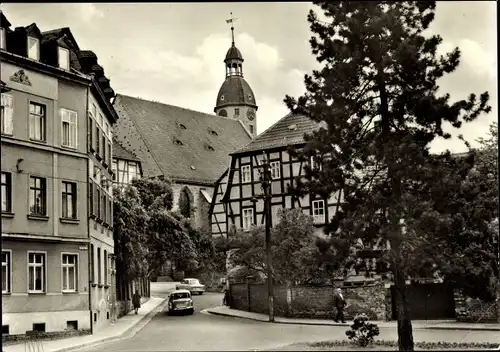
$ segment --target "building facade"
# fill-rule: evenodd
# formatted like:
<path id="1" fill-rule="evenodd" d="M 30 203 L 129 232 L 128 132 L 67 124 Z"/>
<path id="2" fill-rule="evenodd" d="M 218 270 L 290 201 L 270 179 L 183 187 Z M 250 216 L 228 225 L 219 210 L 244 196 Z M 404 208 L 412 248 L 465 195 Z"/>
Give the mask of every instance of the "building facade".
<path id="1" fill-rule="evenodd" d="M 322 234 L 321 227 L 334 215 L 342 200 L 342 193 L 333 194 L 327 197 L 313 194 L 306 194 L 303 198 L 296 197 L 288 192 L 288 187 L 293 184 L 296 177 L 304 177 L 304 164 L 314 162 L 313 158 L 307 161 L 301 161 L 289 155 L 288 147 L 294 145 L 298 150 L 306 144 L 303 138 L 305 133 L 310 133 L 320 126 L 305 116 L 289 114 L 258 136 L 246 146 L 231 154 L 231 161 L 230 168 L 223 173 L 216 184 L 213 196 L 213 202 L 210 209 L 212 235 L 225 237 L 234 229 L 248 230 L 254 225 L 265 225 L 263 190 L 261 186 L 260 176 L 264 157 L 269 161 L 271 174 L 271 226 L 276 225 L 279 220 L 279 209 L 301 208 L 305 214 L 311 215 L 317 228 L 317 234 Z"/>
<path id="2" fill-rule="evenodd" d="M 2 163 L 2 246 L 3 310 L 4 333 L 12 335 L 24 334 L 28 331 L 58 332 L 66 330 L 95 330 L 109 322 L 113 303 L 112 276 L 114 245 L 112 227 L 112 126 L 118 118 L 109 100 L 115 95 L 94 53 L 81 50 L 68 27 L 42 32 L 33 24 L 27 27 L 4 28 L 2 56 Z M 1 24 L 10 25 L 3 16 Z"/>
<path id="3" fill-rule="evenodd" d="M 2 333 L 9 335 L 23 334 L 31 330 L 54 332 L 73 329 L 90 330 L 89 302 L 87 201 L 86 98 L 91 81 L 89 77 L 70 70 L 67 49 L 64 44 L 47 49 L 43 44 L 44 37 L 35 24 L 25 27 L 19 27 L 12 31 L 2 12 L 2 54 L 1 76 L 5 85 L 2 89 L 1 106 L 1 150 L 2 242 Z M 47 64 L 46 59 L 50 54 L 59 58 L 54 64 Z"/>

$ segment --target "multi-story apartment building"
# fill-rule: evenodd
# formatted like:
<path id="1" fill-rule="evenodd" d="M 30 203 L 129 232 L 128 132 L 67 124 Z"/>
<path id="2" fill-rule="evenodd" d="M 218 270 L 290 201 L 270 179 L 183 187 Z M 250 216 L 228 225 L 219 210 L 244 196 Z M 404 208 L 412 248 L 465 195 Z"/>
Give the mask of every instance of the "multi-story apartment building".
<path id="1" fill-rule="evenodd" d="M 63 44 L 49 48 L 43 45 L 44 36 L 35 24 L 12 31 L 6 17 L 1 13 L 2 37 L 1 62 L 1 76 L 5 86 L 1 98 L 1 132 L 2 260 L 2 334 L 23 334 L 30 330 L 36 330 L 49 332 L 70 329 L 90 329 L 89 307 L 87 197 L 86 97 L 91 78 L 70 69 L 67 45 Z M 50 56 L 57 58 L 55 64 L 47 64 L 44 59 Z"/>
<path id="2" fill-rule="evenodd" d="M 111 126 L 118 119 L 109 101 L 114 94 L 94 53 L 80 50 L 69 29 L 64 28 L 42 33 L 35 24 L 10 30 L 10 25 L 2 12 L 2 63 L 1 67 L 2 87 L 2 161 L 2 252 L 3 332 L 9 334 L 23 334 L 30 330 L 54 332 L 70 329 L 95 329 L 104 325 L 112 312 L 112 263 L 114 243 L 112 233 L 112 176 L 111 163 L 112 143 Z"/>

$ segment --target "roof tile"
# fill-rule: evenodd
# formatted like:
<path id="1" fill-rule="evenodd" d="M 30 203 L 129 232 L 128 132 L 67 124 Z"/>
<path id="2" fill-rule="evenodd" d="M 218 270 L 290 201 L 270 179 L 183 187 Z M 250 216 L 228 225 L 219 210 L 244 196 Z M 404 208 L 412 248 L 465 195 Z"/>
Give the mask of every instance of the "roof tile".
<path id="1" fill-rule="evenodd" d="M 144 175 L 154 174 L 153 165 L 141 161 L 154 159 L 164 176 L 168 177 L 174 180 L 190 180 L 194 182 L 209 183 L 214 183 L 228 166 L 230 153 L 249 142 L 251 137 L 238 120 L 204 113 L 166 104 L 141 99 L 123 95 L 118 95 L 114 104 L 120 116 L 117 125 L 122 124 L 122 128 L 127 130 L 132 127 L 125 126 L 127 119 L 122 117 L 125 113 L 129 117 L 138 133 L 118 133 L 116 138 L 126 138 L 128 145 L 136 145 L 145 143 L 147 148 L 128 149 L 136 153 L 143 165 Z M 174 144 L 174 140 L 180 140 L 183 145 Z M 184 125 L 186 129 L 181 128 L 180 124 Z M 206 148 L 208 144 L 213 150 Z"/>

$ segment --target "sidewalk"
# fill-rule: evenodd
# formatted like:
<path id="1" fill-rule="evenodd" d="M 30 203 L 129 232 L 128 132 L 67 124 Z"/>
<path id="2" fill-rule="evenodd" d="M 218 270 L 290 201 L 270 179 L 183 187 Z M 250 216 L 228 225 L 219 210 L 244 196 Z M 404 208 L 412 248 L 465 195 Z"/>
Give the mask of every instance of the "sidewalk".
<path id="1" fill-rule="evenodd" d="M 500 331 L 500 324 L 484 324 L 462 323 L 451 320 L 432 320 L 422 321 L 416 320 L 411 322 L 414 329 L 448 330 L 465 330 L 488 331 Z M 229 308 L 226 306 L 219 306 L 202 311 L 210 314 L 234 317 L 255 320 L 264 322 L 268 322 L 268 315 L 259 313 L 248 312 Z M 286 324 L 311 325 L 348 326 L 351 324 L 336 323 L 332 320 L 310 319 L 287 318 L 283 317 L 275 317 L 275 323 Z M 388 322 L 384 321 L 377 321 L 378 328 L 397 328 L 397 321 L 392 321 Z"/>
<path id="2" fill-rule="evenodd" d="M 85 347 L 86 348 L 102 343 L 133 336 L 139 331 L 153 318 L 155 314 L 162 310 L 166 304 L 166 299 L 163 298 L 151 297 L 147 302 L 143 303 L 136 316 L 133 311 L 122 317 L 113 323 L 92 335 L 78 336 L 54 340 L 42 340 L 42 343 L 44 352 L 63 352 Z M 3 352 L 25 352 L 25 341 L 19 343 L 1 347 Z"/>

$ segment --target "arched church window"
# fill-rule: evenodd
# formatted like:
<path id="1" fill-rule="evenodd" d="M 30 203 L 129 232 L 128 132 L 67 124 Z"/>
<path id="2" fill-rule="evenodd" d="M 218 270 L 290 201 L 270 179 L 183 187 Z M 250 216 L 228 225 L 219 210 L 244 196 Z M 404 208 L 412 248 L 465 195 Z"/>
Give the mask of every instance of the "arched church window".
<path id="1" fill-rule="evenodd" d="M 219 111 L 219 116 L 227 117 L 227 111 L 224 109 L 223 109 Z"/>
<path id="2" fill-rule="evenodd" d="M 179 199 L 179 210 L 180 214 L 186 218 L 190 218 L 191 216 L 191 203 L 189 195 L 187 189 L 183 189 L 180 194 Z"/>

